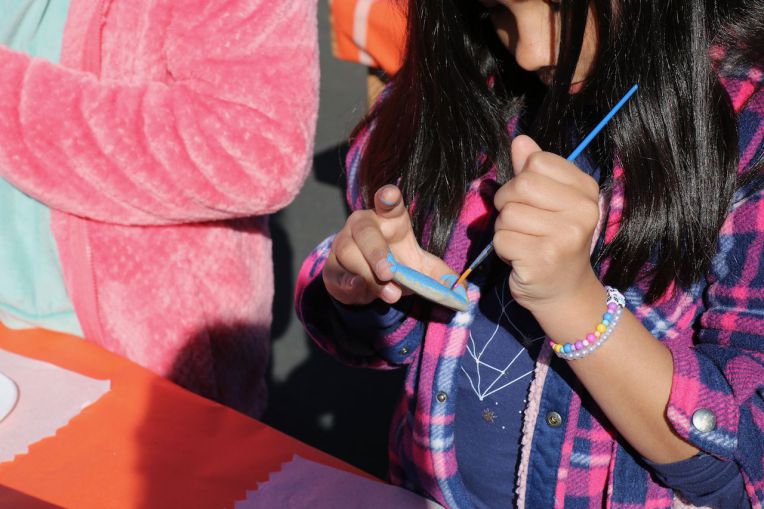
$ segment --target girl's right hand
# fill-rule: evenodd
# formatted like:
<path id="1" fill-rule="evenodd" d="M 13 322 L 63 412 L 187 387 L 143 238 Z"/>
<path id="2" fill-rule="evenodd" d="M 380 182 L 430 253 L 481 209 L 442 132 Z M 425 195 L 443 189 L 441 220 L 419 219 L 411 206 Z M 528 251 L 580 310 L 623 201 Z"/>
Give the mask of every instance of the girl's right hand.
<path id="1" fill-rule="evenodd" d="M 455 274 L 444 261 L 421 248 L 414 234 L 410 219 L 399 189 L 393 185 L 385 185 L 375 193 L 373 209 L 356 211 L 351 214 L 343 228 L 336 235 L 322 273 L 325 286 L 332 297 L 345 305 L 360 305 L 367 304 L 379 298 L 390 304 L 397 302 L 405 290 L 392 281 L 393 274 L 387 255 L 391 250 L 397 261 L 438 280 L 444 276 Z"/>

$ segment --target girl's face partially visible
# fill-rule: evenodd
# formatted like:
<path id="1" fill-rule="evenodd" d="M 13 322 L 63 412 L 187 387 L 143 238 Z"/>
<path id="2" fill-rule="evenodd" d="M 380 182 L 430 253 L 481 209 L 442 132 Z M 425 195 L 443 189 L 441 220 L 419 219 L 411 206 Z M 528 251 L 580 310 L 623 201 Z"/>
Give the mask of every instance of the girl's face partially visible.
<path id="1" fill-rule="evenodd" d="M 513 54 L 519 66 L 528 71 L 535 72 L 547 86 L 552 80 L 559 47 L 560 27 L 559 9 L 561 0 L 477 0 L 491 11 L 491 16 L 499 38 L 504 46 Z M 593 13 L 590 8 L 581 54 L 572 80 L 571 93 L 577 92 L 582 86 L 592 67 L 597 52 L 597 39 Z"/>

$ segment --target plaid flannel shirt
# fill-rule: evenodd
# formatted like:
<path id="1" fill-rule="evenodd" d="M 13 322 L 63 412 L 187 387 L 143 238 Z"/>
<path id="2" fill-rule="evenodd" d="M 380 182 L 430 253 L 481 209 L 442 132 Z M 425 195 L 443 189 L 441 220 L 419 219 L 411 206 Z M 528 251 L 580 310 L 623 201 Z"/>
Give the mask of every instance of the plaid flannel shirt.
<path id="1" fill-rule="evenodd" d="M 625 291 L 627 306 L 650 332 L 671 350 L 675 370 L 666 414 L 677 434 L 704 452 L 739 464 L 753 508 L 762 508 L 764 492 L 764 189 L 740 189 L 720 232 L 718 247 L 707 277 L 688 289 L 680 289 L 650 305 L 643 303 L 647 285 L 638 283 Z M 343 338 L 320 273 L 334 237 L 329 237 L 309 255 L 299 275 L 296 294 L 296 311 L 312 338 L 325 350 L 351 365 L 385 369 L 403 367 L 408 370 L 403 395 L 394 414 L 390 431 L 390 481 L 429 496 L 449 508 L 473 506 L 457 469 L 454 438 L 456 375 L 480 293 L 478 286 L 469 284 L 470 310 L 456 314 L 415 304 L 404 321 L 388 331 L 370 331 L 367 346 L 358 338 Z M 555 357 L 546 343 L 537 362 L 525 413 L 516 490 L 518 507 L 643 509 L 687 506 L 669 489 L 652 480 L 648 467 L 597 411 L 564 362 Z M 740 138 L 740 170 L 745 171 L 764 156 L 764 74 L 760 68 L 725 73 L 722 79 L 737 112 Z M 447 248 L 445 261 L 458 273 L 480 249 L 496 215 L 491 201 L 498 186 L 492 172 L 472 183 Z M 612 239 L 619 227 L 624 199 L 621 168 L 613 169 L 614 183 L 600 228 L 606 242 Z M 355 210 L 363 206 L 357 177 L 363 150 L 369 132 L 359 135 L 348 156 L 348 201 Z M 693 427 L 693 417 L 698 410 L 710 411 L 716 419 L 713 431 L 702 431 Z M 562 426 L 549 426 L 546 417 L 552 411 L 564 417 Z"/>

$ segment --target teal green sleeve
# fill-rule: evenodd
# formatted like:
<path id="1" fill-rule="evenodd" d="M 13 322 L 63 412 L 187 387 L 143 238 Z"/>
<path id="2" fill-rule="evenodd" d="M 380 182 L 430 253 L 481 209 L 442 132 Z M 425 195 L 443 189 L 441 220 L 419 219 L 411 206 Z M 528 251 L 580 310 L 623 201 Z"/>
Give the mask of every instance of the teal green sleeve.
<path id="1" fill-rule="evenodd" d="M 0 280 L 0 320 L 9 328 L 22 328 L 41 327 L 82 336 L 82 332 L 64 283 L 60 261 L 50 226 L 50 209 L 26 195 L 0 177 Z M 0 16 L 0 44 L 55 63 L 59 61 L 65 23 L 69 7 L 69 0 L 8 0 L 1 3 L 3 12 Z"/>

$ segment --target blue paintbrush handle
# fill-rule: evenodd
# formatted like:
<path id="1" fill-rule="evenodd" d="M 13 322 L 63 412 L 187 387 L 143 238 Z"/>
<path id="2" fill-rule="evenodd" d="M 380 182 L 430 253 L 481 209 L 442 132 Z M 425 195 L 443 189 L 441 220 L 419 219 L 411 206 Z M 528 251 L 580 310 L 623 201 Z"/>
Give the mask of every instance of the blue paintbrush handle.
<path id="1" fill-rule="evenodd" d="M 621 99 L 574 150 L 567 158 L 567 161 L 573 162 L 587 147 L 596 136 L 607 124 L 614 116 L 628 101 L 638 89 L 638 85 L 635 84 Z M 465 272 L 474 270 L 493 250 L 493 242 L 491 242 L 478 256 L 465 271 Z"/>

